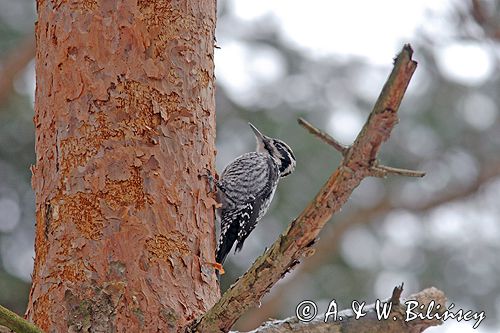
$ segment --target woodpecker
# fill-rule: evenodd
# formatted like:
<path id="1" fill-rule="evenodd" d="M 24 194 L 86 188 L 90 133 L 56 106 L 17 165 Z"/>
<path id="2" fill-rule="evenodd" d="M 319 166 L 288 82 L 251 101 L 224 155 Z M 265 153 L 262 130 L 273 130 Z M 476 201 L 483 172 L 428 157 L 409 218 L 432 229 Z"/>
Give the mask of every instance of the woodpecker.
<path id="1" fill-rule="evenodd" d="M 246 239 L 253 230 L 258 222 L 266 213 L 273 198 L 279 179 L 287 176 L 293 172 L 296 164 L 295 156 L 289 146 L 281 140 L 263 135 L 254 125 L 248 123 L 254 133 L 257 143 L 256 151 L 243 154 L 230 163 L 224 170 L 216 184 L 218 189 L 218 199 L 221 205 L 217 212 L 221 225 L 221 231 L 216 252 L 216 262 L 222 265 L 236 241 L 235 253 L 240 251 Z"/>

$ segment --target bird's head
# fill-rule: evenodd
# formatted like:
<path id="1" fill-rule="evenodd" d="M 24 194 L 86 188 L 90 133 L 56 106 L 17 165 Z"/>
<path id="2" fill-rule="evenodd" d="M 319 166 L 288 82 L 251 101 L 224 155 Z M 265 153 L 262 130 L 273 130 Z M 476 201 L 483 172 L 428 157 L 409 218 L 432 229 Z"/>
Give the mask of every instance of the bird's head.
<path id="1" fill-rule="evenodd" d="M 281 140 L 269 137 L 261 133 L 253 124 L 249 123 L 250 126 L 254 132 L 256 138 L 257 144 L 257 152 L 269 154 L 278 164 L 281 177 L 285 177 L 293 172 L 296 164 L 296 160 L 294 155 L 290 147 L 286 143 Z"/>

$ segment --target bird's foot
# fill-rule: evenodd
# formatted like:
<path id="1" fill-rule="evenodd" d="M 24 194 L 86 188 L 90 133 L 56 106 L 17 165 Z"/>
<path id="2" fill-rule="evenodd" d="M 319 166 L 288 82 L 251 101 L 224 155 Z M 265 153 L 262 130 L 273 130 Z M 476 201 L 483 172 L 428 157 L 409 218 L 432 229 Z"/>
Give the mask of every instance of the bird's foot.
<path id="1" fill-rule="evenodd" d="M 214 263 L 211 262 L 207 263 L 207 264 L 211 266 L 221 275 L 225 274 L 225 271 L 222 265 L 222 264 L 215 262 Z"/>
<path id="2" fill-rule="evenodd" d="M 218 182 L 212 174 L 209 169 L 205 169 L 206 171 L 206 173 L 204 174 L 200 174 L 200 178 L 201 177 L 207 178 L 209 186 L 209 193 L 215 192 L 216 187 L 217 189 Z"/>

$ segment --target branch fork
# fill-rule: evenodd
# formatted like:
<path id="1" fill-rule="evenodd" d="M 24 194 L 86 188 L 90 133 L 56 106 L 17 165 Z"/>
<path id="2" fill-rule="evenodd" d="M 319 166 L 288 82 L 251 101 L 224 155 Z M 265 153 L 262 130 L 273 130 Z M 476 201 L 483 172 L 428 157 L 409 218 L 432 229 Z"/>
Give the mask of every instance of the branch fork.
<path id="1" fill-rule="evenodd" d="M 382 166 L 378 160 L 374 160 L 369 170 L 369 175 L 374 177 L 385 178 L 389 175 L 397 175 L 411 177 L 424 177 L 426 172 L 413 170 L 397 168 L 383 165 Z M 336 150 L 341 153 L 344 159 L 348 154 L 351 147 L 343 145 L 334 138 L 325 132 L 317 128 L 303 118 L 299 118 L 297 122 L 311 133 L 327 144 L 331 146 Z"/>
<path id="2" fill-rule="evenodd" d="M 341 153 L 343 157 L 341 164 L 332 174 L 311 202 L 264 254 L 257 258 L 249 270 L 228 289 L 217 303 L 187 329 L 192 332 L 228 332 L 233 325 L 248 309 L 259 305 L 261 299 L 284 274 L 296 266 L 298 261 L 305 256 L 312 254 L 311 247 L 323 227 L 333 214 L 339 211 L 354 189 L 368 176 L 384 177 L 390 174 L 421 177 L 423 172 L 400 169 L 380 165 L 377 160 L 377 154 L 383 142 L 388 139 L 393 128 L 398 121 L 397 111 L 417 64 L 412 58 L 413 51 L 409 45 L 405 45 L 395 60 L 393 69 L 368 119 L 352 145 L 346 147 L 327 134 L 316 128 L 303 119 L 299 119 L 299 123 L 312 133 Z"/>

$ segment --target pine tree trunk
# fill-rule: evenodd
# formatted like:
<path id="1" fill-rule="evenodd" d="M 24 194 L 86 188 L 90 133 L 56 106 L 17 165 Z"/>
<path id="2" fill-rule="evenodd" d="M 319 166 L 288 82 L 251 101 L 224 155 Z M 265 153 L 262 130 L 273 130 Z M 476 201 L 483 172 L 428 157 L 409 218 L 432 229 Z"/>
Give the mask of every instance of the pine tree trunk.
<path id="1" fill-rule="evenodd" d="M 36 196 L 36 253 L 32 288 L 26 317 L 47 332 L 175 332 L 208 309 L 218 299 L 219 291 L 213 269 L 206 263 L 214 261 L 215 238 L 213 204 L 205 179 L 198 176 L 213 168 L 215 127 L 213 48 L 215 21 L 215 1 L 206 0 L 154 1 L 39 1 L 38 6 L 36 69 L 37 81 L 35 108 L 36 144 L 37 159 L 32 181 Z"/>

